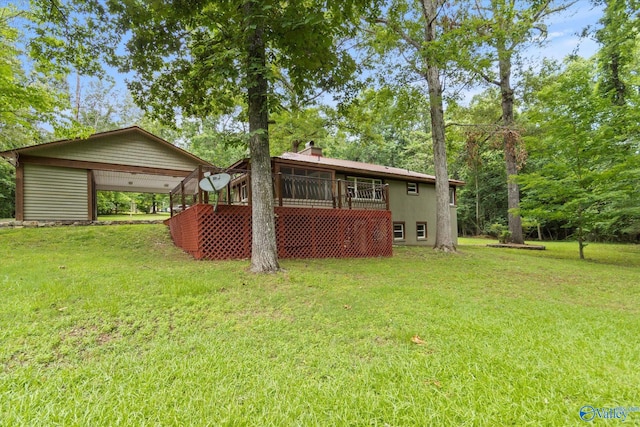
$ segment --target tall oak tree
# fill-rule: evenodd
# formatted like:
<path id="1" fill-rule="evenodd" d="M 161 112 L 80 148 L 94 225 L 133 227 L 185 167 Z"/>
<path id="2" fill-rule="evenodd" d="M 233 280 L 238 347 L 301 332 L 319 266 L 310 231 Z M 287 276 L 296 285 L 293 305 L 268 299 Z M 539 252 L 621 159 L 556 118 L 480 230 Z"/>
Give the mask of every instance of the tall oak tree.
<path id="1" fill-rule="evenodd" d="M 278 269 L 268 131 L 270 90 L 275 78 L 271 68 L 275 66 L 287 77 L 295 91 L 301 94 L 318 88 L 336 88 L 346 83 L 357 66 L 347 49 L 337 49 L 338 43 L 353 36 L 362 17 L 367 14 L 373 2 L 362 0 L 314 0 L 302 1 L 254 0 L 175 0 L 164 2 L 145 0 L 110 1 L 84 0 L 63 1 L 34 0 L 41 22 L 37 30 L 41 36 L 39 48 L 43 55 L 55 56 L 75 65 L 81 72 L 96 73 L 101 69 L 94 56 L 130 74 L 129 87 L 138 105 L 165 122 L 172 122 L 178 117 L 203 117 L 234 107 L 234 97 L 241 92 L 246 98 L 248 111 L 252 198 L 252 251 L 251 270 L 258 272 L 270 272 Z"/>

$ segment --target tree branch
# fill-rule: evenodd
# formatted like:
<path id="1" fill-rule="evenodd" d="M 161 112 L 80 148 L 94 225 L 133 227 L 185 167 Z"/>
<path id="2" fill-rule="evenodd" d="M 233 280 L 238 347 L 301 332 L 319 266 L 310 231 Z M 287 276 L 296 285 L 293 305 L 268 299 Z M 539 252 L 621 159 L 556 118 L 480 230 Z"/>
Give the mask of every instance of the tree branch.
<path id="1" fill-rule="evenodd" d="M 389 21 L 383 18 L 377 18 L 374 22 L 385 25 L 409 44 L 413 46 L 416 50 L 421 51 L 422 45 L 403 31 L 396 25 L 391 24 Z"/>

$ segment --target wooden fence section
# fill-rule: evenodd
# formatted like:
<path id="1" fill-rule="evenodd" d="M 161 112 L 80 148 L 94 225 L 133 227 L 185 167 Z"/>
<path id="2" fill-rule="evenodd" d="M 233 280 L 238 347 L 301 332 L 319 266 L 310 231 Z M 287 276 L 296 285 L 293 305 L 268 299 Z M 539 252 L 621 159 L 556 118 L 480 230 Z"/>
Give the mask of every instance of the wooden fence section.
<path id="1" fill-rule="evenodd" d="M 320 209 L 289 207 L 275 207 L 278 256 L 282 258 L 344 258 L 392 256 L 392 224 L 390 211 L 371 210 Z M 251 257 L 251 206 L 219 205 L 215 213 L 211 204 L 197 204 L 165 221 L 176 245 L 192 255 L 196 259 L 242 259 Z"/>

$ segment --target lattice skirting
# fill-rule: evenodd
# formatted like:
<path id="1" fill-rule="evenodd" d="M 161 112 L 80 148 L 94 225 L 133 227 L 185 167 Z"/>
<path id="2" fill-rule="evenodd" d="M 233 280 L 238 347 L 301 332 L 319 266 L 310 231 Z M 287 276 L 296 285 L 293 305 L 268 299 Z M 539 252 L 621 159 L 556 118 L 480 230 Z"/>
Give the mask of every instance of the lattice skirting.
<path id="1" fill-rule="evenodd" d="M 375 210 L 318 209 L 289 207 L 275 207 L 278 256 L 282 258 L 340 258 L 392 256 L 392 231 L 391 212 Z M 218 205 L 218 211 L 214 213 L 212 205 L 196 204 L 166 221 L 175 244 L 197 259 L 238 259 L 249 258 L 251 254 L 251 206 L 240 206 Z"/>

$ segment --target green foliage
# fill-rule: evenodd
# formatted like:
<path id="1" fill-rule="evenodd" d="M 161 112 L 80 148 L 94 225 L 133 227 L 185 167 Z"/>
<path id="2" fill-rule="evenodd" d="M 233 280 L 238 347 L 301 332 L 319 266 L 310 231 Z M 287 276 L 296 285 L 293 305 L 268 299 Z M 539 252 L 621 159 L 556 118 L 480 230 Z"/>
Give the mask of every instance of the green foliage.
<path id="1" fill-rule="evenodd" d="M 56 136 L 65 137 L 70 135 L 85 134 L 87 130 L 80 126 L 64 113 L 70 105 L 65 90 L 65 75 L 51 68 L 47 58 L 28 55 L 18 47 L 25 36 L 12 26 L 17 19 L 30 19 L 31 15 L 12 6 L 0 7 L 0 43 L 3 47 L 0 53 L 0 131 L 0 150 L 16 147 L 16 141 L 7 140 L 6 130 L 18 130 L 37 141 L 41 135 L 40 126 L 44 124 L 52 128 Z"/>
<path id="2" fill-rule="evenodd" d="M 540 132 L 529 140 L 531 158 L 536 164 L 536 170 L 527 174 L 521 178 L 526 197 L 522 205 L 522 213 L 543 222 L 558 221 L 572 230 L 582 249 L 583 241 L 616 236 L 621 239 L 625 228 L 633 229 L 640 220 L 637 195 L 639 168 L 638 125 L 632 133 L 621 133 L 616 124 L 619 119 L 616 114 L 624 112 L 609 99 L 601 97 L 596 88 L 596 63 L 588 60 L 571 60 L 562 71 L 547 78 L 528 114 Z M 626 120 L 637 120 L 637 113 L 631 108 L 626 108 Z"/>
<path id="3" fill-rule="evenodd" d="M 490 88 L 475 96 L 468 106 L 450 104 L 447 111 L 450 118 L 450 125 L 447 130 L 450 146 L 454 147 L 457 154 L 452 163 L 452 174 L 467 183 L 458 192 L 457 210 L 459 231 L 464 235 L 488 233 L 491 224 L 507 222 L 507 200 L 506 175 L 502 145 L 500 121 L 501 113 L 499 105 L 500 94 L 496 88 Z"/>
<path id="4" fill-rule="evenodd" d="M 133 225 L 0 230 L 0 258 L 2 262 L 0 312 L 0 412 L 6 425 L 324 425 L 530 425 L 563 426 L 579 424 L 578 411 L 586 402 L 603 406 L 631 406 L 640 382 L 640 344 L 635 336 L 640 328 L 640 297 L 637 290 L 640 256 L 638 245 L 590 245 L 592 262 L 578 262 L 570 244 L 549 243 L 546 251 L 511 251 L 483 247 L 486 241 L 461 240 L 462 256 L 444 256 L 426 248 L 396 248 L 393 258 L 373 259 L 283 260 L 287 272 L 259 277 L 247 272 L 248 261 L 196 262 L 174 247 L 163 225 Z M 640 414 L 630 414 L 625 424 L 635 424 Z"/>
<path id="5" fill-rule="evenodd" d="M 340 106 L 339 110 L 331 113 L 330 121 L 338 130 L 337 138 L 328 141 L 327 152 L 330 156 L 359 161 L 403 168 L 426 173 L 433 173 L 433 151 L 430 142 L 429 105 L 422 90 L 415 87 L 385 86 L 377 90 L 371 89 L 365 90 L 353 100 Z"/>
<path id="6" fill-rule="evenodd" d="M 134 73 L 129 85 L 136 103 L 164 123 L 174 123 L 176 115 L 200 118 L 234 111 L 238 94 L 247 94 L 247 88 L 254 85 L 252 65 L 247 62 L 247 37 L 250 31 L 245 2 L 240 0 L 206 1 L 195 4 L 145 2 L 110 2 L 105 5 L 89 1 L 77 0 L 56 3 L 55 9 L 45 0 L 35 2 L 34 12 L 40 19 L 36 46 L 39 52 L 57 59 L 59 64 L 72 64 L 83 73 L 95 74 L 100 72 L 100 59 L 118 65 L 122 71 Z M 252 4 L 256 7 L 255 16 L 263 26 L 268 53 L 267 76 L 273 86 L 278 73 L 285 74 L 294 92 L 302 97 L 317 87 L 328 89 L 345 84 L 357 66 L 348 51 L 337 49 L 337 40 L 353 35 L 362 12 L 368 7 L 370 2 L 355 0 L 328 3 L 318 1 L 282 3 L 270 0 Z M 95 54 L 93 58 L 86 54 L 89 49 Z M 271 71 L 273 65 L 279 73 Z"/>
<path id="7" fill-rule="evenodd" d="M 0 218 L 15 218 L 15 168 L 7 162 L 3 161 L 0 161 Z"/>
<path id="8" fill-rule="evenodd" d="M 598 53 L 599 61 L 600 80 L 598 86 L 600 94 L 609 98 L 615 106 L 624 106 L 628 97 L 634 95 L 634 86 L 637 87 L 638 81 L 633 82 L 635 74 L 637 81 L 638 51 L 637 47 L 640 34 L 640 16 L 637 11 L 640 5 L 637 0 L 610 0 L 605 3 L 604 15 L 600 22 L 602 27 L 595 32 L 596 39 L 602 46 Z"/>
<path id="9" fill-rule="evenodd" d="M 272 114 L 271 118 L 275 123 L 270 126 L 269 132 L 270 138 L 273 142 L 270 146 L 272 155 L 279 155 L 285 152 L 291 152 L 294 144 L 298 145 L 300 149 L 304 148 L 305 142 L 314 141 L 319 147 L 326 147 L 326 142 L 328 134 L 327 128 L 329 124 L 326 116 L 317 108 L 306 108 L 291 111 L 283 110 L 276 113 Z"/>
<path id="10" fill-rule="evenodd" d="M 115 82 L 108 79 L 100 80 L 93 79 L 89 81 L 86 87 L 75 88 L 80 92 L 79 104 L 74 107 L 79 111 L 76 111 L 77 119 L 80 123 L 91 128 L 96 132 L 101 132 L 131 126 L 139 123 L 142 117 L 142 111 L 135 106 L 132 97 L 128 94 L 123 94 L 118 90 L 115 89 Z"/>

